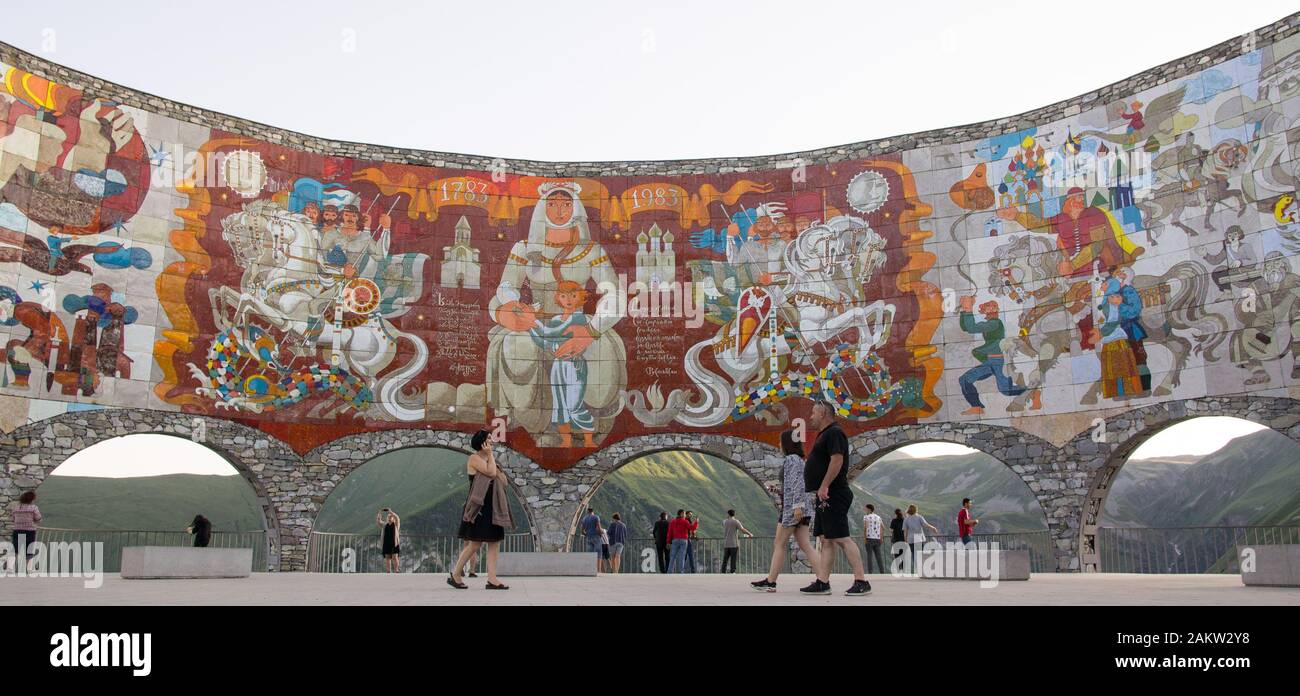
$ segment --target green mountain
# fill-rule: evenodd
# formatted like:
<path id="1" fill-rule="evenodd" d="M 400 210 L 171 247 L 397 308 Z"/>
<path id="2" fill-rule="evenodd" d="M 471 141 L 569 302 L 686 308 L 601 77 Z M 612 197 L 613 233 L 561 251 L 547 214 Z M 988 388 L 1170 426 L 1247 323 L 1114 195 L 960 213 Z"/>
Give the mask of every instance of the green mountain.
<path id="1" fill-rule="evenodd" d="M 125 478 L 106 478 L 71 476 L 51 476 L 40 486 L 38 503 L 44 516 L 42 526 L 73 529 L 110 529 L 164 531 L 182 531 L 197 514 L 204 514 L 212 523 L 215 531 L 259 531 L 264 529 L 262 512 L 251 486 L 240 476 L 174 474 L 158 476 Z"/>
<path id="2" fill-rule="evenodd" d="M 869 502 L 887 519 L 895 508 L 905 509 L 910 502 L 918 504 L 923 515 L 944 533 L 955 534 L 955 516 L 963 497 L 973 498 L 983 533 L 1039 531 L 1046 528 L 1045 517 L 1031 491 L 1009 469 L 988 455 L 977 453 L 921 459 L 895 452 L 878 460 L 852 483 L 855 495 L 855 513 L 849 517 L 856 535 L 860 535 L 862 506 Z M 592 504 L 605 520 L 613 512 L 621 512 L 635 537 L 647 536 L 660 510 L 673 514 L 679 508 L 692 509 L 702 517 L 701 532 L 704 536 L 719 536 L 726 508 L 736 508 L 738 518 L 757 535 L 769 535 L 776 524 L 776 512 L 761 487 L 739 469 L 708 455 L 682 451 L 656 453 L 630 463 L 612 474 L 594 496 Z"/>
<path id="3" fill-rule="evenodd" d="M 458 529 L 463 508 L 469 489 L 464 454 L 440 448 L 411 448 L 385 454 L 358 468 L 345 478 L 328 497 L 318 516 L 315 529 L 323 532 L 368 533 L 377 531 L 375 517 L 381 507 L 390 507 L 402 518 L 402 534 L 455 535 Z M 516 527 L 512 533 L 529 531 L 528 518 L 512 491 L 509 496 Z"/>
<path id="4" fill-rule="evenodd" d="M 1275 525 L 1300 524 L 1300 448 L 1287 437 L 1271 430 L 1262 430 L 1230 440 L 1216 452 L 1200 457 L 1180 457 L 1168 459 L 1134 459 L 1125 464 L 1116 478 L 1101 519 L 1103 527 L 1168 527 Z"/>
<path id="5" fill-rule="evenodd" d="M 654 454 L 632 461 L 609 476 L 592 498 L 591 505 L 605 522 L 616 511 L 628 525 L 632 538 L 648 538 L 661 510 L 674 515 L 677 509 L 693 510 L 700 521 L 700 536 L 717 537 L 722 535 L 721 525 L 728 509 L 736 509 L 738 520 L 757 536 L 771 536 L 776 524 L 776 511 L 761 486 L 741 470 L 718 458 L 692 451 L 669 451 Z"/>
<path id="6" fill-rule="evenodd" d="M 906 511 L 908 504 L 916 504 L 924 518 L 946 535 L 956 535 L 956 516 L 963 498 L 971 497 L 975 517 L 980 520 L 978 533 L 1019 533 L 1047 529 L 1045 515 L 1032 492 L 1018 476 L 998 460 L 981 452 L 920 458 L 894 451 L 871 464 L 852 484 L 855 494 L 855 506 L 859 510 L 867 503 L 875 504 L 878 513 L 888 521 L 896 508 Z M 860 529 L 862 513 L 850 517 L 856 535 Z"/>

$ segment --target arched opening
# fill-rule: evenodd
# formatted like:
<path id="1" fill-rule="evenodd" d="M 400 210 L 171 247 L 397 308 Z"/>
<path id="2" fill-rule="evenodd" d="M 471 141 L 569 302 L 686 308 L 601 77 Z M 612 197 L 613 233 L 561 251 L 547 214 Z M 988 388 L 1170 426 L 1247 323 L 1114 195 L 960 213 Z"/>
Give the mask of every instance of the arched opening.
<path id="1" fill-rule="evenodd" d="M 907 444 L 879 450 L 860 465 L 860 471 L 851 481 L 855 507 L 849 521 L 856 539 L 862 539 L 866 504 L 872 504 L 885 523 L 884 545 L 887 549 L 891 543 L 889 525 L 897 509 L 905 514 L 909 505 L 915 504 L 926 521 L 939 529 L 939 534 L 926 537 L 943 542 L 958 542 L 959 538 L 956 519 L 964 498 L 971 498 L 973 517 L 979 521 L 973 532 L 979 543 L 996 543 L 1003 549 L 1028 549 L 1031 554 L 1032 572 L 1049 572 L 1057 570 L 1052 540 L 1045 510 L 1034 490 L 1004 462 L 981 450 L 948 441 L 915 441 Z M 841 558 L 836 572 L 848 572 L 847 564 Z"/>
<path id="2" fill-rule="evenodd" d="M 1300 544 L 1300 444 L 1264 425 L 1235 417 L 1207 416 L 1180 421 L 1147 435 L 1125 456 L 1118 456 L 1108 485 L 1100 491 L 1096 552 L 1100 572 L 1145 573 L 1239 573 L 1235 548 L 1237 544 Z"/>
<path id="3" fill-rule="evenodd" d="M 48 475 L 36 490 L 43 518 L 37 539 L 47 542 L 79 542 L 104 543 L 105 572 L 120 571 L 121 549 L 127 546 L 190 546 L 196 538 L 186 530 L 200 514 L 211 522 L 210 546 L 253 548 L 253 571 L 262 572 L 275 564 L 270 552 L 269 513 L 254 486 L 227 459 L 210 448 L 186 438 L 162 434 L 132 434 L 101 441 L 68 457 Z"/>
<path id="4" fill-rule="evenodd" d="M 376 456 L 352 470 L 326 497 L 313 524 L 307 570 L 318 572 L 382 572 L 381 538 L 377 515 L 382 508 L 389 508 L 399 516 L 400 569 L 404 572 L 447 572 L 462 547 L 457 535 L 469 487 L 464 452 L 444 447 L 420 446 L 394 450 Z M 532 551 L 533 539 L 531 520 L 512 483 L 507 493 L 516 527 L 507 531 L 502 551 Z"/>
<path id="5" fill-rule="evenodd" d="M 771 555 L 771 546 L 777 515 L 773 495 L 750 470 L 716 454 L 690 449 L 664 449 L 627 459 L 602 478 L 581 503 L 578 516 L 584 514 L 587 507 L 593 508 L 606 528 L 615 512 L 627 526 L 627 541 L 617 570 L 624 573 L 661 572 L 653 531 L 660 512 L 666 512 L 671 520 L 678 509 L 691 510 L 700 523 L 691 549 L 695 572 L 720 572 L 726 543 L 723 524 L 729 510 L 735 510 L 737 520 L 755 536 L 737 538 L 737 573 L 765 572 Z M 576 518 L 569 542 L 571 551 L 586 551 L 586 542 Z"/>

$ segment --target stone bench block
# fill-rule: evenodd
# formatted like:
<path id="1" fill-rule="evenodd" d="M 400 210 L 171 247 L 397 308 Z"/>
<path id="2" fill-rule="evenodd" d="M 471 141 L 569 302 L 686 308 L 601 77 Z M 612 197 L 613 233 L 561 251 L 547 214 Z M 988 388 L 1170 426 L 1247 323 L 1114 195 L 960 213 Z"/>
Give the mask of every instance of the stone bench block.
<path id="1" fill-rule="evenodd" d="M 160 546 L 136 546 L 122 548 L 121 577 L 125 579 L 210 578 L 247 578 L 251 573 L 253 548 L 207 548 Z"/>
<path id="2" fill-rule="evenodd" d="M 993 550 L 989 549 L 969 550 L 953 550 L 922 551 L 920 577 L 931 579 L 956 579 L 989 580 L 995 561 L 998 581 L 1028 581 L 1031 575 L 1030 552 L 1026 550 Z"/>
<path id="3" fill-rule="evenodd" d="M 515 577 L 538 576 L 596 576 L 596 554 L 588 552 L 502 552 L 498 558 L 498 575 Z"/>
<path id="4" fill-rule="evenodd" d="M 1242 568 L 1241 577 L 1244 585 L 1250 586 L 1300 587 L 1300 544 L 1280 545 L 1238 545 L 1237 550 L 1238 558 Z"/>

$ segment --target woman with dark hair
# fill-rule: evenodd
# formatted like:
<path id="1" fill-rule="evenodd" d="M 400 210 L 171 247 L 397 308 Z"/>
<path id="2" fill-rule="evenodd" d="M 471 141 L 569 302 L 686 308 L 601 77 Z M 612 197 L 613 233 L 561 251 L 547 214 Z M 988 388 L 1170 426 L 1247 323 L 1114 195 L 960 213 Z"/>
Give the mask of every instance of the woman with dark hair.
<path id="1" fill-rule="evenodd" d="M 447 583 L 457 589 L 467 589 L 460 576 L 468 560 L 474 556 L 480 547 L 486 544 L 488 576 L 486 590 L 503 590 L 510 589 L 495 576 L 500 542 L 504 539 L 506 527 L 514 527 L 506 491 L 508 482 L 495 461 L 488 431 L 480 429 L 471 439 L 472 454 L 468 457 L 468 466 L 472 471 L 470 491 L 466 501 L 458 536 L 467 543 L 456 560 Z"/>
<path id="2" fill-rule="evenodd" d="M 894 561 L 901 557 L 906 547 L 898 545 L 905 542 L 905 529 L 904 531 L 905 520 L 903 510 L 896 508 L 894 512 L 894 518 L 890 521 L 891 537 L 891 548 Z"/>
<path id="3" fill-rule="evenodd" d="M 44 519 L 39 509 L 35 504 L 36 492 L 28 490 L 20 495 L 18 503 L 11 512 L 12 531 L 12 542 L 16 553 L 22 555 L 24 546 L 26 559 L 29 562 L 36 552 L 35 547 L 37 525 Z"/>
<path id="4" fill-rule="evenodd" d="M 815 513 L 815 493 L 804 491 L 804 455 L 802 446 L 794 438 L 794 430 L 788 430 L 781 433 L 781 445 L 784 456 L 781 475 L 781 515 L 776 532 L 771 562 L 767 577 L 750 584 L 757 591 L 776 592 L 776 581 L 785 563 L 790 539 L 793 535 L 815 573 L 818 556 L 812 545 L 810 531 L 812 518 Z"/>
<path id="5" fill-rule="evenodd" d="M 192 534 L 194 537 L 193 547 L 207 547 L 210 542 L 212 524 L 207 518 L 197 513 L 190 525 L 186 528 L 186 532 Z"/>
<path id="6" fill-rule="evenodd" d="M 381 551 L 384 561 L 385 572 L 400 573 L 400 517 L 389 508 L 382 508 L 377 515 L 377 523 L 381 530 Z"/>

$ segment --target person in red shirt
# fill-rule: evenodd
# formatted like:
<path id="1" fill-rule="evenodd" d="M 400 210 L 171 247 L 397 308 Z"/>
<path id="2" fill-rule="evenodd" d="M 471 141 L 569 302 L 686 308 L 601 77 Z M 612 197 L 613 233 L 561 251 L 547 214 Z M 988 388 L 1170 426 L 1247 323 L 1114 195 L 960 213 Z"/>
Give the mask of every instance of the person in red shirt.
<path id="1" fill-rule="evenodd" d="M 680 573 L 685 572 L 686 564 L 686 555 L 690 537 L 693 531 L 698 528 L 698 522 L 694 523 L 686 518 L 684 509 L 679 509 L 674 519 L 669 523 L 668 540 L 670 547 L 670 558 L 668 573 Z"/>
<path id="2" fill-rule="evenodd" d="M 958 530 L 962 544 L 967 545 L 973 543 L 973 529 L 980 521 L 971 517 L 971 510 L 972 504 L 970 498 L 963 498 L 962 506 L 957 515 L 957 522 Z"/>

